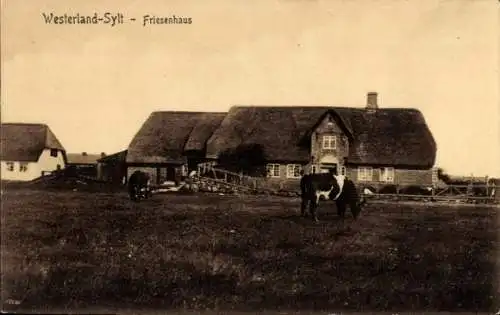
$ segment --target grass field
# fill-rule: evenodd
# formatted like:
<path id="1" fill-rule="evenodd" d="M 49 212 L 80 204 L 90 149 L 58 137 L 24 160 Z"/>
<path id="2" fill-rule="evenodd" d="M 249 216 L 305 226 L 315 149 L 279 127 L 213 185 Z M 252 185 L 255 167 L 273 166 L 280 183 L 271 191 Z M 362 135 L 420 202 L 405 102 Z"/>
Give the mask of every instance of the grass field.
<path id="1" fill-rule="evenodd" d="M 499 306 L 496 279 L 498 208 L 459 206 L 426 206 L 386 204 L 369 204 L 355 223 L 350 217 L 343 227 L 337 219 L 334 206 L 320 205 L 320 223 L 298 217 L 299 199 L 260 196 L 178 195 L 156 195 L 152 199 L 139 203 L 131 203 L 125 194 L 41 191 L 17 189 L 2 192 L 2 298 L 4 309 L 54 307 L 82 308 L 89 307 L 148 307 L 168 309 L 224 309 L 247 310 L 251 309 L 386 311 L 497 311 Z"/>

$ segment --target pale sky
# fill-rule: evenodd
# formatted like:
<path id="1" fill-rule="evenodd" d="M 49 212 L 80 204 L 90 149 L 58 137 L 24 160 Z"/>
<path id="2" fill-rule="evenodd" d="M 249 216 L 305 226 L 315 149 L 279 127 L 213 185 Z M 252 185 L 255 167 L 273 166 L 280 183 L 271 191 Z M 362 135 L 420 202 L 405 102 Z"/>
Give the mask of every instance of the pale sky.
<path id="1" fill-rule="evenodd" d="M 2 58 L 1 105 L 3 122 L 31 122 L 48 124 L 68 152 L 112 153 L 126 148 L 134 135 L 151 112 L 159 110 L 227 111 L 231 105 L 324 105 L 363 107 L 366 101 L 366 91 L 378 91 L 380 106 L 416 108 L 422 111 L 437 143 L 437 165 L 456 175 L 500 176 L 499 31 L 499 0 L 328 0 L 262 0 L 134 1 L 2 0 Z M 137 21 L 111 27 L 107 25 L 46 25 L 41 13 L 89 15 L 108 12 L 124 14 L 126 20 L 133 16 Z M 141 25 L 145 14 L 170 17 L 192 17 L 191 25 Z"/>

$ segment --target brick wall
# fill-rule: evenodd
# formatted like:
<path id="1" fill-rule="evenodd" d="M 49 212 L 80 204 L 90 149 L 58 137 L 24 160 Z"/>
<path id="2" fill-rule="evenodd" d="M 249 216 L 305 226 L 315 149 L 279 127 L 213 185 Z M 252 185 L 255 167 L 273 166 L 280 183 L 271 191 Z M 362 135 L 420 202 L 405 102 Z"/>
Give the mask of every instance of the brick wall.
<path id="1" fill-rule="evenodd" d="M 348 157 L 349 151 L 349 147 L 347 138 L 344 134 L 342 130 L 339 126 L 339 122 L 331 115 L 327 115 L 320 123 L 311 137 L 311 154 L 314 158 L 314 163 L 317 164 L 321 161 L 322 158 L 328 155 L 335 157 L 339 161 L 339 166 L 343 165 L 344 158 Z M 337 138 L 336 149 L 323 149 L 322 145 L 323 143 L 323 135 L 335 135 Z"/>
<path id="2" fill-rule="evenodd" d="M 405 185 L 432 185 L 432 169 L 428 170 L 413 170 L 395 169 L 395 180 L 398 184 Z"/>
<path id="3" fill-rule="evenodd" d="M 372 181 L 368 182 L 358 180 L 358 167 L 347 167 L 347 176 L 355 182 L 365 184 L 373 183 L 378 184 L 383 184 L 390 185 L 388 184 L 411 185 L 432 185 L 433 181 L 433 169 L 424 170 L 406 169 L 394 169 L 394 181 L 390 183 L 380 181 L 380 175 L 379 168 L 373 168 L 373 172 Z"/>
<path id="4" fill-rule="evenodd" d="M 288 190 L 292 190 L 299 189 L 300 178 L 287 178 L 287 164 L 275 163 L 270 164 L 279 164 L 280 173 L 280 177 L 268 177 L 261 181 L 259 185 L 269 188 L 278 190 L 281 189 Z M 304 166 L 301 167 L 304 168 Z M 289 163 L 292 164 L 294 163 Z"/>

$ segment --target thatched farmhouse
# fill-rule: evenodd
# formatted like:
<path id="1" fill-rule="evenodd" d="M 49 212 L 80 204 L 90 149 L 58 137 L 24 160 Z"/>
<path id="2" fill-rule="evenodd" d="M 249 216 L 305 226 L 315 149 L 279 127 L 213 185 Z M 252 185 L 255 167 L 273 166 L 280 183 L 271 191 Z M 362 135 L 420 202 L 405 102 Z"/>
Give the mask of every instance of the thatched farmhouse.
<path id="1" fill-rule="evenodd" d="M 188 168 L 193 170 L 198 163 L 206 162 L 219 163 L 224 154 L 237 148 L 258 145 L 262 152 L 268 180 L 279 182 L 297 182 L 302 172 L 324 172 L 332 169 L 339 174 L 345 174 L 356 182 L 430 185 L 436 178 L 433 168 L 436 155 L 436 144 L 421 112 L 415 109 L 395 108 L 379 108 L 376 93 L 368 93 L 365 108 L 296 106 L 234 106 L 226 113 L 154 112 L 144 124 L 130 145 L 126 163 L 133 165 L 128 174 L 138 167 L 148 170 L 159 183 L 164 179 L 173 179 L 177 173 L 186 173 Z"/>
<path id="2" fill-rule="evenodd" d="M 66 163 L 66 155 L 65 150 L 54 134 L 47 125 L 43 124 L 13 123 L 3 123 L 1 126 L 1 180 L 29 181 L 41 176 L 45 173 L 64 168 Z"/>
<path id="3" fill-rule="evenodd" d="M 181 112 L 172 111 L 168 112 L 153 112 L 146 121 L 130 143 L 126 158 L 128 177 L 138 168 L 149 173 L 155 183 L 162 183 L 166 181 L 175 181 L 187 174 L 189 168 L 195 169 L 198 164 L 206 161 L 206 144 L 209 138 L 225 117 L 227 113 Z"/>

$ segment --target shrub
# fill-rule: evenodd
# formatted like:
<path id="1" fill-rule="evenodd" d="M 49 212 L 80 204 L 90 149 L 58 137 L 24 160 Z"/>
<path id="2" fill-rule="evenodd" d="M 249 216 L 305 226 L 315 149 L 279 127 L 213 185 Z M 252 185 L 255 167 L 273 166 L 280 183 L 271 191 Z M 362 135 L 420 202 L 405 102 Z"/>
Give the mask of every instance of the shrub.
<path id="1" fill-rule="evenodd" d="M 379 191 L 380 194 L 396 194 L 397 192 L 397 186 L 395 185 L 384 185 Z"/>
<path id="2" fill-rule="evenodd" d="M 414 195 L 430 195 L 432 194 L 431 190 L 428 189 L 422 186 L 415 185 L 412 185 L 405 187 L 399 191 L 403 194 Z"/>

